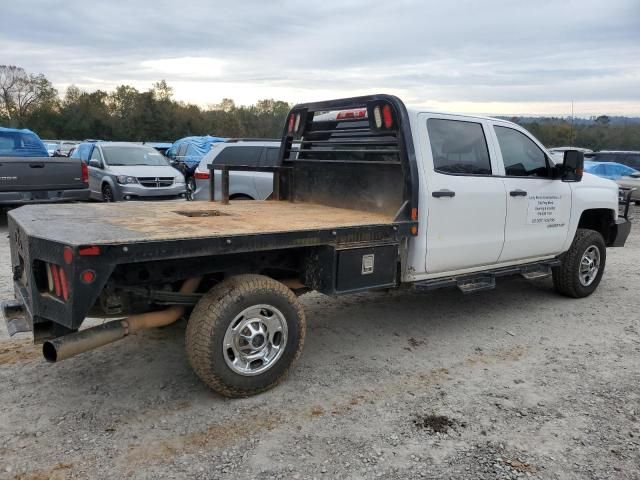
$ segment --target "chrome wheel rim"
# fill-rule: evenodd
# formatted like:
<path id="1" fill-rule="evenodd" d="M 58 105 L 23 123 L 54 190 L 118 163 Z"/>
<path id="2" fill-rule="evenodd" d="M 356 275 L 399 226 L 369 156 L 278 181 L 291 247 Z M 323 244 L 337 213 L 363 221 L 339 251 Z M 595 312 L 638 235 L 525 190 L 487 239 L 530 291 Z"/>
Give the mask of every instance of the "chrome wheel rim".
<path id="1" fill-rule="evenodd" d="M 584 287 L 589 286 L 594 282 L 600 268 L 600 250 L 594 245 L 587 248 L 583 254 L 580 264 L 579 275 L 580 282 Z"/>
<path id="2" fill-rule="evenodd" d="M 260 374 L 271 368 L 281 357 L 285 349 L 287 338 L 287 325 L 284 315 L 272 305 L 261 304 L 247 308 L 235 317 L 228 327 L 223 340 L 224 357 L 228 367 L 235 373 L 245 376 L 251 376 Z"/>

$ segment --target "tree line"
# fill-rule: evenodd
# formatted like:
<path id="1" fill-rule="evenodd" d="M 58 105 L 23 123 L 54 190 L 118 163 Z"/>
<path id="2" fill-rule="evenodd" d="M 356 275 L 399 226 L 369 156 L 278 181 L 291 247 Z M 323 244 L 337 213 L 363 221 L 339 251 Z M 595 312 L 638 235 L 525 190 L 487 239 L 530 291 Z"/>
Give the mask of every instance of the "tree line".
<path id="1" fill-rule="evenodd" d="M 0 126 L 33 129 L 41 138 L 62 139 L 89 139 L 136 141 L 172 141 L 185 136 L 207 134 L 226 137 L 246 137 L 277 138 L 281 136 L 285 118 L 291 106 L 287 102 L 270 99 L 261 100 L 251 106 L 237 106 L 232 99 L 225 99 L 207 109 L 174 100 L 172 88 L 163 80 L 156 83 L 147 91 L 140 91 L 132 86 L 122 85 L 110 92 L 100 90 L 86 92 L 73 85 L 68 88 L 62 98 L 46 76 L 30 74 L 20 67 L 0 65 Z"/>
<path id="2" fill-rule="evenodd" d="M 162 79 L 145 92 L 131 86 L 122 85 L 110 92 L 98 90 L 89 93 L 71 85 L 62 97 L 49 80 L 42 74 L 31 74 L 16 66 L 0 65 L 0 126 L 7 126 L 33 129 L 41 138 L 118 140 L 127 141 L 171 141 L 189 135 L 211 135 L 229 137 L 279 138 L 290 106 L 287 102 L 270 99 L 261 100 L 251 106 L 237 106 L 232 99 L 225 99 L 219 104 L 205 108 L 174 100 L 172 88 Z M 510 119 L 527 129 L 547 146 L 575 145 L 595 150 L 606 149 L 640 150 L 640 123 L 611 122 L 605 114 L 592 121 L 571 123 L 568 119 L 551 118 L 514 117 Z"/>

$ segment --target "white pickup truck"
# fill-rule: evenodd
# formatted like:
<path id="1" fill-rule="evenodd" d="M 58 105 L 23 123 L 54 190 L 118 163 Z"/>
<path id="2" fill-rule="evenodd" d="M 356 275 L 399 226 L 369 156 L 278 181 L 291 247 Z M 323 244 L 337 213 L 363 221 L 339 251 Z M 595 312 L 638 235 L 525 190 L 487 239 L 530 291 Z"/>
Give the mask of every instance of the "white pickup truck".
<path id="1" fill-rule="evenodd" d="M 555 164 L 543 146 L 526 131 L 513 123 L 491 118 L 438 113 L 405 107 L 401 100 L 388 94 L 296 105 L 287 118 L 278 161 L 266 170 L 274 173 L 273 197 L 266 201 L 229 201 L 229 170 L 261 169 L 242 165 L 216 165 L 222 172 L 222 201 L 151 204 L 95 205 L 20 208 L 8 214 L 16 299 L 2 304 L 11 331 L 32 330 L 36 341 L 43 341 L 43 355 L 52 363 L 120 339 L 144 329 L 167 325 L 190 312 L 186 333 L 187 357 L 200 378 L 217 392 L 231 397 L 256 394 L 279 383 L 302 350 L 306 327 L 304 311 L 298 295 L 313 289 L 332 296 L 375 289 L 406 288 L 425 290 L 456 285 L 464 293 L 493 288 L 497 277 L 512 275 L 539 278 L 551 275 L 557 292 L 574 298 L 585 297 L 595 291 L 604 273 L 607 246 L 623 246 L 631 228 L 627 217 L 618 215 L 618 188 L 614 182 L 582 173 L 582 152 L 565 151 L 563 165 Z M 118 318 L 100 326 L 79 330 L 88 315 Z"/>

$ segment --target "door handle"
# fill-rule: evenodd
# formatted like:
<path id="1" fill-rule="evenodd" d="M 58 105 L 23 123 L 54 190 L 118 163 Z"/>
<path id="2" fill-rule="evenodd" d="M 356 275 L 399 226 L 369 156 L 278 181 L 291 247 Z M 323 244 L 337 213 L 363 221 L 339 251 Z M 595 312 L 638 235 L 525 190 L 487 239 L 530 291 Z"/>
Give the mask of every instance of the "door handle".
<path id="1" fill-rule="evenodd" d="M 43 168 L 45 167 L 44 163 L 31 163 L 29 164 L 30 168 Z"/>
<path id="2" fill-rule="evenodd" d="M 432 192 L 432 196 L 436 198 L 447 197 L 453 197 L 455 196 L 455 192 L 447 189 L 443 189 L 436 191 Z"/>
<path id="3" fill-rule="evenodd" d="M 514 197 L 521 196 L 527 196 L 527 192 L 523 190 L 519 189 L 515 189 L 517 190 L 510 191 L 510 196 Z"/>

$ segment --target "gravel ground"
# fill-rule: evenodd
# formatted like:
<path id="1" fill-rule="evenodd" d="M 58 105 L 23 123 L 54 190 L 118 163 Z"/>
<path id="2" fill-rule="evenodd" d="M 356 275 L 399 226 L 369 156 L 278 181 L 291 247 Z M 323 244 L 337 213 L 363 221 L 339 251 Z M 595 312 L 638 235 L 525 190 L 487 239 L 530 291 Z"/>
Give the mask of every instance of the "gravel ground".
<path id="1" fill-rule="evenodd" d="M 302 297 L 308 320 L 307 340 L 299 365 L 279 388 L 249 399 L 227 400 L 207 390 L 189 369 L 183 347 L 184 322 L 136 336 L 58 364 L 46 365 L 26 335 L 8 340 L 4 325 L 0 326 L 0 478 L 29 479 L 100 478 L 271 479 L 371 478 L 400 479 L 425 478 L 507 479 L 514 478 L 579 479 L 640 479 L 640 295 L 640 229 L 635 227 L 624 249 L 609 249 L 606 274 L 598 291 L 588 299 L 572 300 L 554 294 L 550 281 L 499 280 L 496 290 L 465 296 L 454 289 L 422 294 L 403 292 L 352 295 L 333 299 L 312 293 Z M 11 297 L 6 220 L 2 227 L 0 298 Z"/>

